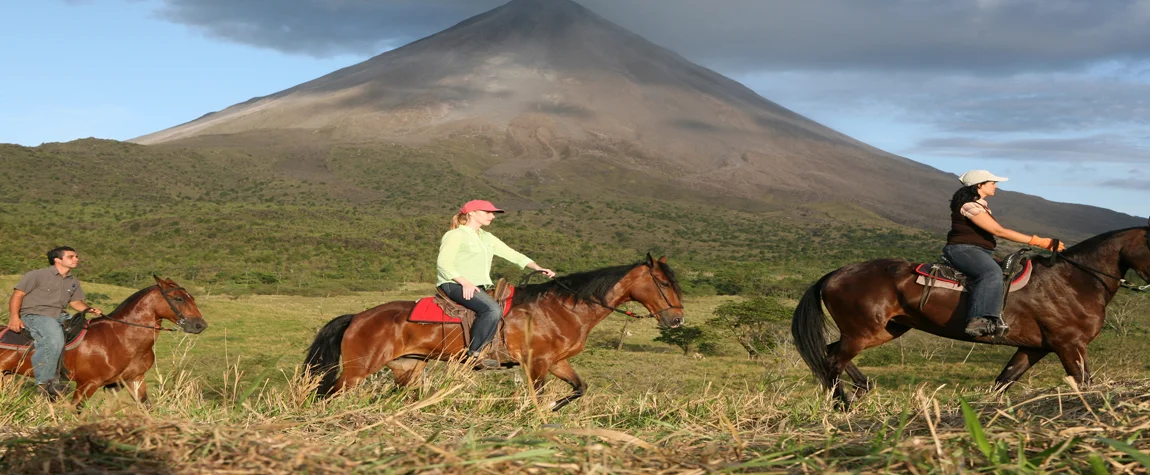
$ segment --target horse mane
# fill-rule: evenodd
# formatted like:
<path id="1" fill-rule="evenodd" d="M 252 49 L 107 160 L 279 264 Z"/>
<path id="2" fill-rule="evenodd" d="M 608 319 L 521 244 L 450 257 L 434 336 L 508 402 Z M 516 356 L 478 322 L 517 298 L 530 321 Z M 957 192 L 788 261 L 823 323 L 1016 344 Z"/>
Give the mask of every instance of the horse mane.
<path id="1" fill-rule="evenodd" d="M 590 271 L 559 276 L 547 282 L 532 284 L 516 288 L 511 304 L 518 305 L 534 302 L 548 295 L 552 295 L 557 298 L 571 298 L 577 302 L 592 303 L 607 305 L 606 296 L 622 278 L 633 269 L 641 265 L 647 265 L 647 261 L 640 261 L 635 263 L 604 268 Z M 673 272 L 667 264 L 660 262 L 655 262 L 670 281 L 676 292 L 680 294 L 679 285 Z"/>
<path id="2" fill-rule="evenodd" d="M 158 286 L 153 285 L 140 289 L 128 297 L 123 301 L 113 310 L 109 313 L 106 313 L 105 316 L 91 319 L 92 322 L 107 319 L 111 319 L 119 313 L 132 306 L 145 295 Z"/>

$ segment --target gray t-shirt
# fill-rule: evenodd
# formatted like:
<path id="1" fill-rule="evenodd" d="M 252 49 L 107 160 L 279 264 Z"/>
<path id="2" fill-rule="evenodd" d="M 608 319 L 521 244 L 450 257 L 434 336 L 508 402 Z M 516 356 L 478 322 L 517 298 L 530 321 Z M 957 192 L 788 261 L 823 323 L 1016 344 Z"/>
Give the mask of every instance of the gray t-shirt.
<path id="1" fill-rule="evenodd" d="M 70 272 L 67 276 L 63 276 L 52 266 L 26 273 L 14 288 L 26 293 L 23 299 L 19 312 L 21 316 L 30 315 L 40 315 L 54 317 L 61 315 L 70 302 L 82 301 L 85 297 L 78 280 Z"/>

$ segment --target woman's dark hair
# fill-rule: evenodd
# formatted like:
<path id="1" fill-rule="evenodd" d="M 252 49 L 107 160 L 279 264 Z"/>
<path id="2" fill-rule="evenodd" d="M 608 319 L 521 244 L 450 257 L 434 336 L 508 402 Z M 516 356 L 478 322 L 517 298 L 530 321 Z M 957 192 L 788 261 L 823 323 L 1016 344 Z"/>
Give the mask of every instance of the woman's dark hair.
<path id="1" fill-rule="evenodd" d="M 61 259 L 63 256 L 65 251 L 69 251 L 76 252 L 73 248 L 66 246 L 61 246 L 48 251 L 47 256 L 49 265 L 54 265 L 56 259 Z"/>
<path id="2" fill-rule="evenodd" d="M 957 190 L 952 197 L 950 204 L 951 211 L 957 210 L 963 205 L 969 202 L 977 201 L 980 197 L 978 190 L 980 184 L 982 183 L 969 186 L 965 186 Z"/>

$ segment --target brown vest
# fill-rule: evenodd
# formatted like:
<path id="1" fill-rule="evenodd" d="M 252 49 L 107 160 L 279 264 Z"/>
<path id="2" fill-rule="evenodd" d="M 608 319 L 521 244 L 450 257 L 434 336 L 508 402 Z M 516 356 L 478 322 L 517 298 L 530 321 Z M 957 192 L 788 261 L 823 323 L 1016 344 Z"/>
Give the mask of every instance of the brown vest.
<path id="1" fill-rule="evenodd" d="M 976 225 L 968 218 L 960 214 L 961 206 L 952 210 L 951 217 L 951 228 L 947 236 L 947 244 L 965 244 L 978 246 L 990 250 L 994 250 L 997 244 L 994 235 L 987 231 Z"/>

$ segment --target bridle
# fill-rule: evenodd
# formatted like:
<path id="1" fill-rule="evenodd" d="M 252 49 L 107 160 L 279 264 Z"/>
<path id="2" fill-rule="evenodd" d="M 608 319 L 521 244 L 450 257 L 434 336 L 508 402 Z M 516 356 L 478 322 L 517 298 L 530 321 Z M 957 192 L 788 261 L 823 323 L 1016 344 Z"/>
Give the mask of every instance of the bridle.
<path id="1" fill-rule="evenodd" d="M 159 323 L 155 326 L 138 324 L 110 318 L 107 320 L 125 325 L 152 329 L 158 331 L 167 331 L 172 332 L 181 331 L 188 318 L 177 308 L 169 295 L 169 290 L 161 286 L 157 286 L 169 307 L 178 318 L 176 323 L 181 329 L 171 328 L 162 328 Z M 187 291 L 182 287 L 178 287 L 170 290 L 171 292 L 182 291 Z"/>

